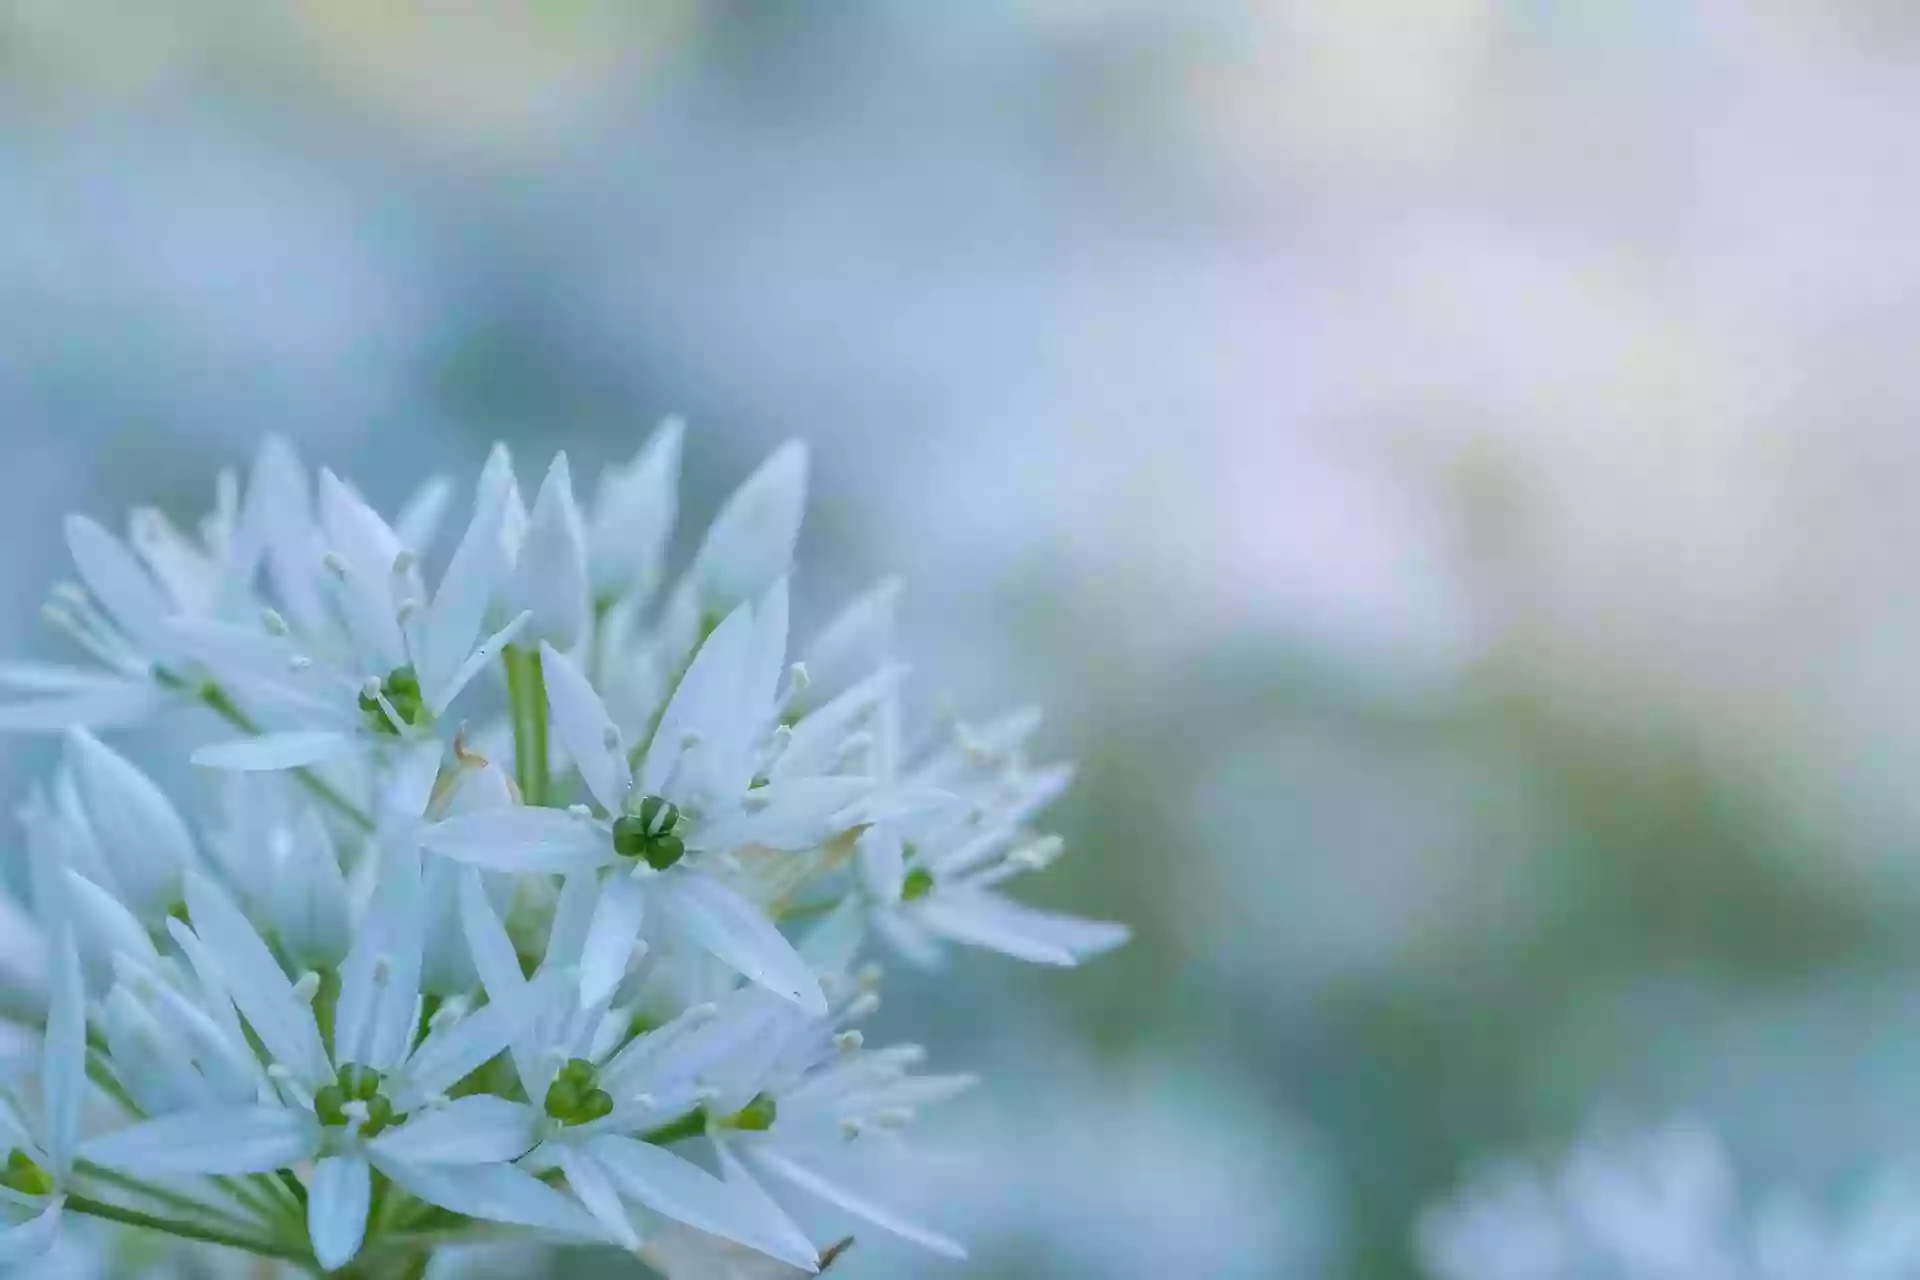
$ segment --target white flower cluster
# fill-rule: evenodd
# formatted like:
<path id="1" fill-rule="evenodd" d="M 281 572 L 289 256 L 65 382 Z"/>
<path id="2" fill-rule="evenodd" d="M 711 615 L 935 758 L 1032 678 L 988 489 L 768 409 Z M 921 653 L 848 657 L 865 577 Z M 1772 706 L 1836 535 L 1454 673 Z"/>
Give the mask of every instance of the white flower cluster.
<path id="1" fill-rule="evenodd" d="M 1555 1171 L 1540 1171 L 1516 1162 L 1486 1169 L 1451 1200 L 1428 1211 L 1419 1224 L 1415 1243 L 1426 1271 L 1437 1280 L 1913 1280 L 1920 1276 L 1920 1182 L 1896 1169 L 1881 1174 L 1842 1212 L 1825 1212 L 1804 1197 L 1782 1194 L 1744 1205 L 1726 1156 L 1710 1131 L 1686 1122 L 1627 1136 L 1595 1131 Z"/>
<path id="2" fill-rule="evenodd" d="M 332 472 L 310 476 L 283 442 L 265 444 L 245 485 L 223 476 L 216 508 L 189 537 L 152 510 L 134 512 L 126 540 L 79 515 L 66 528 L 80 583 L 61 587 L 47 612 L 100 666 L 0 666 L 0 728 L 65 732 L 64 767 L 23 805 L 33 920 L 10 923 L 10 1002 L 45 1009 L 44 1060 L 0 1104 L 0 1262 L 46 1246 L 72 1211 L 352 1275 L 405 1274 L 438 1245 L 501 1234 L 617 1244 L 677 1276 L 813 1272 L 841 1246 L 804 1235 L 772 1192 L 794 1193 L 940 1252 L 960 1250 L 821 1169 L 896 1143 L 917 1109 L 965 1088 L 967 1077 L 914 1075 L 917 1047 L 867 1048 L 856 1025 L 878 1006 L 869 937 L 922 964 L 954 941 L 1061 966 L 1119 944 L 1123 928 L 1035 911 L 1001 895 L 1003 883 L 1060 852 L 1031 826 L 1071 772 L 1028 762 L 1033 715 L 938 727 L 912 746 L 892 642 L 893 585 L 862 596 L 789 662 L 788 570 L 805 500 L 807 453 L 784 446 L 726 501 L 684 572 L 667 573 L 683 433 L 670 422 L 579 506 L 563 454 L 526 507 L 504 448 L 486 462 L 464 531 L 434 582 L 426 562 L 455 490 L 430 483 L 391 524 Z M 96 733 L 188 706 L 227 731 L 192 754 L 211 810 L 197 819 Z"/>

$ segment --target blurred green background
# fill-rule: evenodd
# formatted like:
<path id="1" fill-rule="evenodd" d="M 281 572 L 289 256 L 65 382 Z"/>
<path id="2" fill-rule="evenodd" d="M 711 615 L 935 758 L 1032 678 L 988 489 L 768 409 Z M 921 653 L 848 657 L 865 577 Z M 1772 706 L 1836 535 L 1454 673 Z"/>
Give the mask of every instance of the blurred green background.
<path id="1" fill-rule="evenodd" d="M 1893 0 L 1002 0 L 938 6 L 900 0 L 250 4 L 11 0 L 0 8 L 0 581 L 8 647 L 48 653 L 32 610 L 60 568 L 59 514 L 154 500 L 183 515 L 270 430 L 392 503 L 427 469 L 471 472 L 494 437 L 535 461 L 562 446 L 585 468 L 626 455 L 661 414 L 690 418 L 688 509 L 696 520 L 778 439 L 812 440 L 818 479 L 799 592 L 816 619 L 872 576 L 903 572 L 917 678 L 977 709 L 1038 699 L 1053 710 L 1043 742 L 1084 769 L 1057 818 L 1073 853 L 1039 889 L 1047 903 L 1133 923 L 1135 944 L 1086 971 L 1052 974 L 969 955 L 950 984 L 903 977 L 885 1027 L 990 1080 L 946 1125 L 959 1154 L 925 1207 L 976 1246 L 965 1268 L 861 1243 L 846 1275 L 1410 1277 L 1409 1221 L 1485 1153 L 1561 1144 L 1596 1114 L 1707 1116 L 1758 1175 L 1839 1188 L 1863 1165 L 1917 1149 L 1920 645 L 1920 346 L 1920 19 Z M 0 769 L 14 794 L 47 757 L 43 743 L 10 742 Z"/>

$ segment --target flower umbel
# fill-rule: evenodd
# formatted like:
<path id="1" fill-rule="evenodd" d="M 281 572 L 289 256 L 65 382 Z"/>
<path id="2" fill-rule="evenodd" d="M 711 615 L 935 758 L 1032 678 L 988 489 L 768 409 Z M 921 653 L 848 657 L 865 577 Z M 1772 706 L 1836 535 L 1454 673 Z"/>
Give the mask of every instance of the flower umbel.
<path id="1" fill-rule="evenodd" d="M 565 455 L 555 458 L 529 508 L 504 447 L 493 450 L 474 488 L 468 522 L 435 579 L 424 567 L 453 488 L 434 479 L 390 522 L 334 472 L 310 474 L 284 442 L 266 442 L 245 484 L 223 475 L 216 508 L 190 540 L 154 511 L 135 512 L 124 540 L 85 516 L 67 523 L 78 582 L 58 588 L 48 614 L 93 664 L 0 666 L 0 730 L 65 732 L 62 767 L 22 805 L 32 902 L 19 915 L 30 985 L 13 1003 L 46 1011 L 38 1078 L 0 1085 L 0 1264 L 35 1255 L 75 1212 L 318 1271 L 413 1276 L 436 1244 L 512 1232 L 634 1250 L 671 1276 L 812 1273 L 848 1247 L 845 1232 L 810 1240 L 762 1183 L 952 1256 L 961 1246 L 822 1172 L 901 1139 L 915 1112 L 967 1086 L 968 1077 L 911 1075 L 917 1048 L 868 1048 L 855 1024 L 876 1007 L 877 968 L 859 963 L 871 933 L 919 960 L 948 940 L 1066 965 L 1122 941 L 1124 929 L 1019 907 L 998 886 L 1059 852 L 1031 823 L 1069 774 L 1026 762 L 1031 717 L 942 730 L 924 751 L 903 750 L 904 672 L 891 649 L 895 583 L 876 588 L 790 656 L 788 574 L 809 471 L 804 447 L 785 445 L 725 502 L 684 573 L 667 572 L 683 429 L 671 422 L 600 482 L 583 512 Z M 218 785 L 211 813 L 160 786 L 168 771 L 125 754 L 110 732 L 185 705 L 222 736 L 190 753 Z"/>

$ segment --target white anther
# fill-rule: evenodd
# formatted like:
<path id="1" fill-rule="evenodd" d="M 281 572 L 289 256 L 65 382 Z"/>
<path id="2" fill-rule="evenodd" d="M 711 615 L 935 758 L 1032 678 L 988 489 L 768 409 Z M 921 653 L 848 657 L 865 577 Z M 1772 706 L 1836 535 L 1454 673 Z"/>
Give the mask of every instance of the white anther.
<path id="1" fill-rule="evenodd" d="M 310 656 L 299 654 L 290 656 L 288 665 L 292 671 L 304 671 L 312 667 L 314 661 Z"/>
<path id="2" fill-rule="evenodd" d="M 361 695 L 369 700 L 374 700 L 380 698 L 382 691 L 382 681 L 377 677 L 369 677 L 361 684 Z"/>
<path id="3" fill-rule="evenodd" d="M 796 661 L 790 665 L 790 693 L 796 695 L 802 693 L 811 686 L 811 676 L 806 664 L 801 661 Z"/>
<path id="4" fill-rule="evenodd" d="M 861 1136 L 865 1127 L 860 1120 L 853 1118 L 849 1118 L 841 1120 L 840 1127 L 843 1137 L 850 1142 Z"/>
<path id="5" fill-rule="evenodd" d="M 836 1049 L 843 1053 L 850 1053 L 861 1048 L 864 1043 L 863 1033 L 856 1029 L 844 1031 L 836 1035 L 833 1040 Z"/>
<path id="6" fill-rule="evenodd" d="M 567 812 L 573 816 L 583 818 L 591 818 L 591 811 L 590 807 L 583 803 L 577 803 L 569 806 Z"/>
<path id="7" fill-rule="evenodd" d="M 262 608 L 260 617 L 263 626 L 269 634 L 278 637 L 285 637 L 289 632 L 289 627 L 285 617 L 272 607 Z"/>
<path id="8" fill-rule="evenodd" d="M 349 576 L 350 571 L 347 561 L 338 553 L 334 551 L 327 551 L 322 558 L 322 562 L 325 568 L 337 576 L 343 579 Z"/>
<path id="9" fill-rule="evenodd" d="M 866 991 L 849 1003 L 842 1015 L 844 1021 L 858 1021 L 873 1015 L 880 1008 L 880 996 L 872 991 Z"/>
<path id="10" fill-rule="evenodd" d="M 318 993 L 321 985 L 321 975 L 309 969 L 293 984 L 292 993 L 295 999 L 305 1005 L 311 1005 Z"/>

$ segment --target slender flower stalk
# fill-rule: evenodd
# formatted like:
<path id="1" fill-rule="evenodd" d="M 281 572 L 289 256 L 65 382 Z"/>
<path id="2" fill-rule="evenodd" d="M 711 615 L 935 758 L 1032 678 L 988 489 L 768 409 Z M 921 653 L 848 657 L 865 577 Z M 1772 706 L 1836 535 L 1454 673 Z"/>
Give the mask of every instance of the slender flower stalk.
<path id="1" fill-rule="evenodd" d="M 64 733 L 60 767 L 22 803 L 30 901 L 1 903 L 8 1008 L 35 1011 L 45 1034 L 35 1076 L 0 1086 L 0 1263 L 34 1256 L 75 1213 L 316 1273 L 416 1277 L 437 1247 L 506 1238 L 597 1243 L 634 1252 L 670 1276 L 811 1274 L 845 1251 L 852 1222 L 958 1257 L 960 1243 L 841 1180 L 840 1167 L 901 1143 L 917 1111 L 967 1087 L 970 1076 L 915 1074 L 916 1047 L 869 1048 L 858 1025 L 878 1004 L 874 941 L 922 962 L 951 941 L 1065 966 L 1122 942 L 1124 929 L 1019 907 L 1001 889 L 1060 851 L 1031 825 L 1071 772 L 1028 762 L 1032 716 L 944 727 L 907 750 L 906 670 L 892 649 L 897 583 L 867 592 L 808 643 L 789 636 L 790 573 L 809 469 L 804 447 L 784 445 L 725 502 L 682 574 L 667 569 L 684 428 L 667 423 L 580 508 L 566 456 L 553 459 L 529 508 L 505 448 L 492 451 L 438 575 L 427 568 L 456 490 L 434 479 L 390 521 L 334 472 L 310 473 L 285 443 L 265 443 L 244 485 L 229 474 L 195 539 L 152 512 L 135 512 L 124 539 L 80 515 L 66 529 L 79 581 L 58 588 L 48 614 L 92 664 L 0 666 L 0 730 Z M 188 803 L 113 735 L 167 707 L 198 711 L 203 734 L 187 753 L 205 772 L 213 805 Z M 812 1238 L 788 1214 L 796 1200 L 827 1209 L 837 1229 Z"/>

